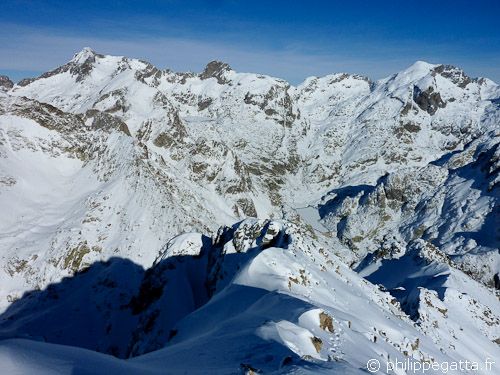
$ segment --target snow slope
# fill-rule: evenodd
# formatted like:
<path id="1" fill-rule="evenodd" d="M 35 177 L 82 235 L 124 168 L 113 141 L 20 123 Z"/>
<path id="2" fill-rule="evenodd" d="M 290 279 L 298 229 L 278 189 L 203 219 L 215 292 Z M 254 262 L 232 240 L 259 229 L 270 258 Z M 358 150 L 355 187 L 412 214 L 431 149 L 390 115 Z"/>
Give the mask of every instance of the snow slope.
<path id="1" fill-rule="evenodd" d="M 265 373 L 363 373 L 370 358 L 380 360 L 382 375 L 389 361 L 427 361 L 439 363 L 467 360 L 483 361 L 481 355 L 498 359 L 500 348 L 492 343 L 488 347 L 467 346 L 467 342 L 454 351 L 440 349 L 463 342 L 460 336 L 440 335 L 437 343 L 425 327 L 415 323 L 403 312 L 394 298 L 349 269 L 336 256 L 328 254 L 318 244 L 304 238 L 297 226 L 281 221 L 247 220 L 230 227 L 221 228 L 217 237 L 208 242 L 193 234 L 175 237 L 149 272 L 154 276 L 154 286 L 147 275 L 143 280 L 138 296 L 131 298 L 133 309 L 138 309 L 141 323 L 147 320 L 147 327 L 143 326 L 146 336 L 136 332 L 130 336 L 134 350 L 168 338 L 160 349 L 124 362 L 84 350 L 18 339 L 1 341 L 0 359 L 12 367 L 13 373 L 25 374 L 31 371 L 61 373 L 157 373 L 159 369 L 168 369 L 168 373 L 233 374 L 251 369 Z M 19 317 L 2 326 L 19 325 L 14 331 L 20 334 L 33 319 L 46 322 L 35 326 L 53 343 L 57 338 L 50 338 L 51 317 L 61 317 L 60 304 L 79 308 L 108 305 L 105 315 L 115 318 L 126 313 L 127 307 L 121 306 L 105 290 L 114 290 L 115 295 L 128 289 L 118 282 L 110 286 L 112 278 L 124 274 L 108 268 L 106 280 L 91 295 L 101 300 L 89 304 L 83 296 L 89 292 L 72 287 L 72 298 L 65 297 L 59 286 L 52 288 L 57 301 L 36 304 L 36 316 L 30 315 L 28 306 L 20 301 L 14 314 Z M 463 324 L 460 334 L 468 337 L 469 343 L 485 342 L 483 334 L 474 324 Z M 202 305 L 172 325 L 169 319 L 195 300 Z M 209 286 L 210 298 L 190 297 L 189 289 L 200 290 L 200 278 Z M 69 345 L 83 346 L 84 336 L 80 331 Z M 154 299 L 157 294 L 161 296 L 145 307 L 141 295 Z M 61 331 L 74 332 L 82 328 L 78 322 L 72 327 Z M 121 319 L 121 330 L 133 325 Z M 32 358 L 28 361 L 19 360 L 27 353 Z M 93 316 L 91 312 L 84 312 L 87 319 Z M 127 338 L 122 336 L 117 342 L 125 342 Z M 423 306 L 420 311 L 434 311 Z M 98 329 L 99 321 L 90 328 Z M 152 292 L 159 287 L 163 293 Z M 95 270 L 74 278 L 84 277 Z M 169 308 L 175 300 L 175 309 Z M 483 297 L 488 298 L 486 288 Z"/>

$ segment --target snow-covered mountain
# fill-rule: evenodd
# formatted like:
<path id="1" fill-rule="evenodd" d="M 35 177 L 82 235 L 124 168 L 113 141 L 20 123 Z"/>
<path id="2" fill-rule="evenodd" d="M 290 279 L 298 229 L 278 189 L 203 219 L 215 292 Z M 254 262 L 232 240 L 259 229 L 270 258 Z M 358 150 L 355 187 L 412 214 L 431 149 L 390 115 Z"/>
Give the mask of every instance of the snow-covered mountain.
<path id="1" fill-rule="evenodd" d="M 0 359 L 23 374 L 36 368 L 51 374 L 50 365 L 57 357 L 77 372 L 157 373 L 167 366 L 173 373 L 333 373 L 363 373 L 370 358 L 380 360 L 382 374 L 391 361 L 411 358 L 422 363 L 500 359 L 500 260 L 499 245 L 500 87 L 486 78 L 473 79 L 456 67 L 418 62 L 406 70 L 375 82 L 365 77 L 342 74 L 308 78 L 297 87 L 277 78 L 233 71 L 226 63 L 211 61 L 201 74 L 161 71 L 145 61 L 97 54 L 87 47 L 66 64 L 43 75 L 14 84 L 6 77 L 0 77 L 0 205 L 4 214 L 0 224 L 0 338 Z M 84 350 L 88 349 L 134 360 L 125 361 Z M 38 353 L 32 363 L 20 360 L 29 353 Z M 10 338 L 21 336 L 48 342 L 42 343 Z"/>

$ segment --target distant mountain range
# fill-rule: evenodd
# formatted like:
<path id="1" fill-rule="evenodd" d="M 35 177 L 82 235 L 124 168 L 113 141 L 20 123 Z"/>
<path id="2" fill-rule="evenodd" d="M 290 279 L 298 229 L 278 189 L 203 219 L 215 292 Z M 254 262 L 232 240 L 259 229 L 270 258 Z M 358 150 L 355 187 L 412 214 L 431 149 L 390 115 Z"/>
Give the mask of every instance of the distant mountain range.
<path id="1" fill-rule="evenodd" d="M 477 361 L 481 369 L 457 369 L 456 373 L 500 374 L 500 87 L 486 78 L 471 78 L 457 67 L 418 62 L 403 71 L 378 81 L 356 75 L 340 74 L 308 78 L 298 86 L 267 76 L 233 71 L 227 63 L 212 61 L 201 74 L 160 70 L 145 61 L 98 54 L 86 47 L 65 65 L 34 78 L 14 83 L 4 76 L 0 77 L 0 294 L 0 365 L 15 374 L 259 374 L 386 373 L 395 360 L 423 364 Z M 380 370 L 367 365 L 370 359 L 379 361 Z M 491 368 L 484 363 L 488 358 L 498 362 Z"/>

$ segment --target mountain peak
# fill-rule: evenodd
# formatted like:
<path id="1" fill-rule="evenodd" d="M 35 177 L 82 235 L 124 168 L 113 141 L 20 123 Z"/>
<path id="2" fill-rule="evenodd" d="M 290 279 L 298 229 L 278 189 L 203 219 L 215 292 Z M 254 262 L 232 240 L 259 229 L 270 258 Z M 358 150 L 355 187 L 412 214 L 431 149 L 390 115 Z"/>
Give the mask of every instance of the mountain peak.
<path id="1" fill-rule="evenodd" d="M 415 84 L 423 79 L 427 82 L 420 82 L 421 85 L 427 86 L 432 83 L 433 71 L 438 65 L 431 64 L 423 61 L 417 61 L 407 68 L 392 76 L 390 80 L 392 86 L 392 90 L 398 87 L 402 87 L 411 84 Z M 424 90 L 428 87 L 422 87 Z"/>
<path id="2" fill-rule="evenodd" d="M 71 74 L 77 76 L 76 82 L 79 82 L 89 75 L 93 69 L 97 57 L 102 58 L 106 57 L 104 55 L 98 54 L 89 47 L 85 47 L 79 53 L 75 54 L 73 58 L 68 65 L 71 66 L 70 70 Z"/>
<path id="3" fill-rule="evenodd" d="M 434 68 L 436 65 L 424 61 L 418 60 L 407 69 L 418 70 L 428 70 Z"/>
<path id="4" fill-rule="evenodd" d="M 227 63 L 215 60 L 208 63 L 204 70 L 200 75 L 200 77 L 202 80 L 210 78 L 216 78 L 219 84 L 223 84 L 227 82 L 225 75 L 228 72 L 232 70 L 230 66 Z"/>
<path id="5" fill-rule="evenodd" d="M 403 75 L 408 76 L 417 77 L 421 78 L 431 73 L 430 72 L 438 66 L 439 65 L 432 64 L 422 61 L 416 61 L 416 62 L 406 69 L 400 72 L 398 75 Z"/>
<path id="6" fill-rule="evenodd" d="M 89 47 L 84 47 L 81 51 L 75 54 L 72 60 L 73 62 L 78 63 L 85 63 L 89 58 L 94 59 L 97 54 L 96 53 L 96 52 Z"/>

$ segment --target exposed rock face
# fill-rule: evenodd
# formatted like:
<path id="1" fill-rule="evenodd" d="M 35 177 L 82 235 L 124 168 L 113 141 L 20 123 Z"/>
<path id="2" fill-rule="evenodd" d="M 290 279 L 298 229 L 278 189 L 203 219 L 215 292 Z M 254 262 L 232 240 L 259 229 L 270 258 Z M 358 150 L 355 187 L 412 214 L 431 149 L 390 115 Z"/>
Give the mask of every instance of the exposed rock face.
<path id="1" fill-rule="evenodd" d="M 103 58 L 103 55 L 99 55 L 89 48 L 86 48 L 78 54 L 76 54 L 73 60 L 73 64 L 69 64 L 69 70 L 71 74 L 77 77 L 75 82 L 80 82 L 84 80 L 91 73 L 97 58 Z"/>
<path id="2" fill-rule="evenodd" d="M 443 77 L 449 79 L 460 88 L 465 88 L 469 84 L 474 82 L 474 79 L 468 76 L 461 70 L 456 67 L 449 65 L 440 65 L 433 69 L 433 72 L 439 74 Z"/>
<path id="3" fill-rule="evenodd" d="M 210 78 L 216 78 L 219 84 L 224 84 L 228 83 L 227 78 L 226 80 L 225 73 L 231 71 L 230 66 L 226 63 L 218 61 L 212 61 L 205 67 L 204 71 L 200 74 L 200 78 L 203 80 Z"/>
<path id="4" fill-rule="evenodd" d="M 333 321 L 332 317 L 327 314 L 328 313 L 322 312 L 321 312 L 319 316 L 320 320 L 320 328 L 321 328 L 326 331 L 327 330 L 330 332 L 334 332 Z"/>
<path id="5" fill-rule="evenodd" d="M 96 129 L 100 129 L 108 131 L 112 129 L 121 131 L 127 135 L 131 137 L 131 134 L 126 123 L 119 118 L 114 116 L 107 113 L 99 112 L 90 110 L 86 114 L 86 118 L 92 118 L 92 126 Z"/>
<path id="6" fill-rule="evenodd" d="M 0 75 L 0 89 L 6 90 L 11 89 L 14 85 L 14 84 L 9 78 L 9 77 L 2 75 Z"/>
<path id="7" fill-rule="evenodd" d="M 443 108 L 447 105 L 442 100 L 439 92 L 432 92 L 435 90 L 431 87 L 424 91 L 422 91 L 416 86 L 414 89 L 414 93 L 413 98 L 416 104 L 423 110 L 427 112 L 431 115 L 434 115 L 439 108 Z"/>

